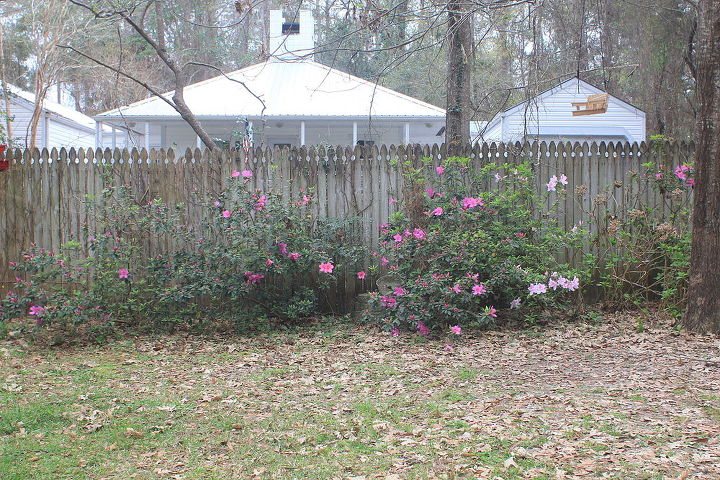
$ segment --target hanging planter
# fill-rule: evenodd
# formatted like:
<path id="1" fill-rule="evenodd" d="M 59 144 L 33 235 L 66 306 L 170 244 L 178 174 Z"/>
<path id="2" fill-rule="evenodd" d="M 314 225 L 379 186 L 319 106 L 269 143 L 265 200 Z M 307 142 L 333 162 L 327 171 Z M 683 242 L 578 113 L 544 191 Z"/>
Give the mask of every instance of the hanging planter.
<path id="1" fill-rule="evenodd" d="M 0 144 L 0 172 L 4 171 L 9 170 L 10 166 L 10 159 L 6 158 L 5 157 L 5 153 L 7 146 L 3 144 Z"/>

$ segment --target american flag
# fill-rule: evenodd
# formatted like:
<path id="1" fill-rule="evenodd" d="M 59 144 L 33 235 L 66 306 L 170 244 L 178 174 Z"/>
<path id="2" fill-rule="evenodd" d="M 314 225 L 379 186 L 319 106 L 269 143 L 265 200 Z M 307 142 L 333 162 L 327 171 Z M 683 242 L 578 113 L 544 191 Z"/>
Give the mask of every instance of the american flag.
<path id="1" fill-rule="evenodd" d="M 253 146 L 253 133 L 250 122 L 246 119 L 244 123 L 245 128 L 245 132 L 243 142 L 243 147 L 245 151 L 246 155 L 247 155 L 249 151 Z"/>

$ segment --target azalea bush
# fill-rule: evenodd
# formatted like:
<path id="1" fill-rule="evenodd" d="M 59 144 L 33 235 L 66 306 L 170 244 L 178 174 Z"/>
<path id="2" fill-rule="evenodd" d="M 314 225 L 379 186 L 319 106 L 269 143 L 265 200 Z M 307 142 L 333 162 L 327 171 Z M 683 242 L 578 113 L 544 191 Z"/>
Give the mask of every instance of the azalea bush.
<path id="1" fill-rule="evenodd" d="M 631 306 L 640 306 L 648 301 L 660 301 L 660 306 L 677 315 L 683 311 L 686 297 L 691 242 L 690 217 L 692 206 L 691 195 L 695 180 L 693 163 L 682 163 L 670 169 L 652 162 L 642 164 L 641 171 L 630 171 L 630 180 L 633 184 L 632 195 L 621 199 L 626 208 L 624 215 L 615 215 L 604 207 L 609 203 L 618 201 L 612 197 L 612 190 L 601 192 L 593 199 L 591 209 L 586 213 L 598 227 L 597 233 L 592 240 L 597 253 L 593 260 L 596 265 L 597 276 L 596 283 L 601 287 L 603 300 L 620 308 Z M 660 203 L 648 205 L 647 198 L 660 198 Z M 583 196 L 587 192 L 578 192 L 578 196 Z"/>
<path id="2" fill-rule="evenodd" d="M 86 207 L 101 231 L 93 234 L 87 224 L 56 252 L 33 246 L 11 267 L 18 271 L 16 286 L 0 305 L 0 323 L 31 318 L 34 330 L 50 330 L 66 335 L 80 332 L 105 333 L 118 326 L 166 329 L 229 326 L 243 330 L 272 328 L 279 323 L 293 322 L 330 310 L 333 304 L 326 299 L 337 288 L 337 280 L 346 268 L 354 271 L 365 254 L 360 242 L 354 241 L 355 226 L 352 219 L 320 221 L 311 213 L 312 191 L 289 204 L 277 196 L 250 189 L 251 170 L 233 172 L 229 189 L 211 198 L 193 197 L 189 205 L 169 205 L 159 200 L 137 204 L 129 185 L 107 186 L 98 198 L 90 198 Z M 188 226 L 188 206 L 200 214 L 200 222 Z M 150 249 L 167 253 L 150 257 L 145 254 Z"/>
<path id="3" fill-rule="evenodd" d="M 536 210 L 543 203 L 533 191 L 532 172 L 529 165 L 487 165 L 477 173 L 473 173 L 466 158 L 449 158 L 441 166 L 433 167 L 428 159 L 420 166 L 405 165 L 405 198 L 398 213 L 383 227 L 377 269 L 388 273 L 392 286 L 374 295 L 366 319 L 379 323 L 396 334 L 403 328 L 426 334 L 435 329 L 444 331 L 450 326 L 485 326 L 503 314 L 509 316 L 521 311 L 527 316 L 544 308 L 560 305 L 576 296 L 586 273 L 557 261 L 556 252 L 578 246 L 586 234 L 581 229 L 565 231 L 557 225 L 554 214 L 568 180 L 560 171 L 550 179 L 546 188 L 558 199 L 549 210 Z"/>

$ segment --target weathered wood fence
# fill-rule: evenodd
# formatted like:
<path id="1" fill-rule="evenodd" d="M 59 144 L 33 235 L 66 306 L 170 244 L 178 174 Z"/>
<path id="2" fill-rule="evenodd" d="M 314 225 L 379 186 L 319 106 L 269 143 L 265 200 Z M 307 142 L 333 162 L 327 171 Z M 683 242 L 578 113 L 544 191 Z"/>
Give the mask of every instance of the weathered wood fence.
<path id="1" fill-rule="evenodd" d="M 313 147 L 296 149 L 230 150 L 215 152 L 197 150 L 178 155 L 172 150 L 41 150 L 15 150 L 5 154 L 11 160 L 9 169 L 0 173 L 0 296 L 14 281 L 15 273 L 8 268 L 8 262 L 16 260 L 32 242 L 54 251 L 91 220 L 84 204 L 85 196 L 99 194 L 103 189 L 102 175 L 109 175 L 116 184 L 130 184 L 139 203 L 158 198 L 172 204 L 188 201 L 193 190 L 202 193 L 220 192 L 226 187 L 232 171 L 247 168 L 253 170 L 252 187 L 281 194 L 285 200 L 299 200 L 310 188 L 315 191 L 314 213 L 321 217 L 359 216 L 362 220 L 364 240 L 369 247 L 377 246 L 379 228 L 399 206 L 390 199 L 402 201 L 402 163 L 429 156 L 435 166 L 450 155 L 470 157 L 472 169 L 477 170 L 491 162 L 517 164 L 530 161 L 534 166 L 537 192 L 547 191 L 546 184 L 552 175 L 566 174 L 569 180 L 568 194 L 563 201 L 561 222 L 568 228 L 580 222 L 595 228 L 586 212 L 597 207 L 598 194 L 613 197 L 602 205 L 606 212 L 621 218 L 640 201 L 649 205 L 663 205 L 650 188 L 637 199 L 636 187 L 630 180 L 631 172 L 642 171 L 642 164 L 649 161 L 663 164 L 669 173 L 677 164 L 692 160 L 693 144 L 667 142 L 658 145 L 611 143 L 551 143 L 479 144 L 448 152 L 444 146 L 376 147 Z M 576 187 L 587 190 L 584 195 L 574 195 Z M 188 204 L 188 216 L 192 217 L 192 206 Z"/>

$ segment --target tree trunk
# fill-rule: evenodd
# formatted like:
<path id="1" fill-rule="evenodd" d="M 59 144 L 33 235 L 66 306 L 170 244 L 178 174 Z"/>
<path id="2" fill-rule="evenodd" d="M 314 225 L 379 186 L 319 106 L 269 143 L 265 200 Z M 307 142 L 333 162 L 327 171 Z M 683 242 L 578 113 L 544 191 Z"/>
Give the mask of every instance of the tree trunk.
<path id="1" fill-rule="evenodd" d="M 448 3 L 448 68 L 447 91 L 446 130 L 446 143 L 449 148 L 457 148 L 470 142 L 469 123 L 472 115 L 470 98 L 472 66 L 472 15 L 464 0 L 453 0 Z"/>
<path id="2" fill-rule="evenodd" d="M 11 121 L 12 111 L 11 113 L 10 94 L 6 80 L 5 67 L 4 44 L 4 34 L 2 22 L 0 22 L 0 85 L 2 88 L 4 100 L 5 114 L 4 119 L 0 119 L 0 120 L 4 120 L 7 140 L 7 145 L 9 149 L 12 149 L 12 141 L 13 135 Z"/>
<path id="3" fill-rule="evenodd" d="M 699 0 L 699 32 L 697 62 L 697 81 L 696 92 L 698 103 L 698 121 L 696 127 L 697 144 L 696 148 L 694 205 L 693 212 L 693 232 L 688 301 L 683 323 L 688 330 L 720 334 L 720 0 Z"/>

